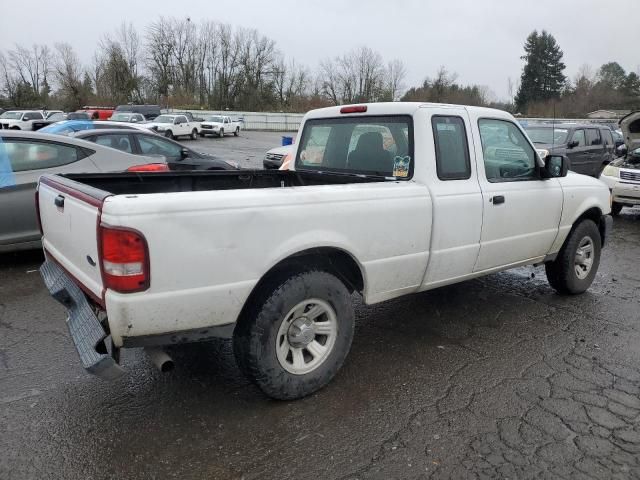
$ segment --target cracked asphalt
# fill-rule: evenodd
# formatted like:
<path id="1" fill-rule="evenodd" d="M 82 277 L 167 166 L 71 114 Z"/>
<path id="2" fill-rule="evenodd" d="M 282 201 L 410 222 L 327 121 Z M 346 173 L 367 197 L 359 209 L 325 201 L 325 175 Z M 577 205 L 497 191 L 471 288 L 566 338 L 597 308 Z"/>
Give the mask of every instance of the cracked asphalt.
<path id="1" fill-rule="evenodd" d="M 47 294 L 36 271 L 42 259 L 38 251 L 0 257 L 0 479 L 62 478 L 67 479 L 257 479 L 320 478 L 324 479 L 539 478 L 617 479 L 640 478 L 640 272 L 637 267 L 640 244 L 640 209 L 625 209 L 615 221 L 612 240 L 603 253 L 601 266 L 592 288 L 580 297 L 557 296 L 547 284 L 543 268 L 523 268 L 367 307 L 356 297 L 357 326 L 352 350 L 343 369 L 328 387 L 302 401 L 281 402 L 268 399 L 242 377 L 234 362 L 230 343 L 223 340 L 171 348 L 177 368 L 166 374 L 159 373 L 139 349 L 122 352 L 128 375 L 110 384 L 83 372 L 66 328 L 64 310 Z"/>

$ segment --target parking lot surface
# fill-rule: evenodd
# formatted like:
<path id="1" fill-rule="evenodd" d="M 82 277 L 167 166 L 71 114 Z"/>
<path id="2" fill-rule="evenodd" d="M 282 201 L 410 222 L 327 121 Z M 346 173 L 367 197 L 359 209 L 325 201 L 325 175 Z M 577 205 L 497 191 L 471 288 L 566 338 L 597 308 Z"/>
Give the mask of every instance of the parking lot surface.
<path id="1" fill-rule="evenodd" d="M 281 145 L 283 136 L 295 137 L 295 132 L 274 132 L 252 131 L 241 131 L 239 137 L 228 136 L 221 138 L 208 136 L 204 138 L 199 138 L 195 141 L 189 140 L 184 140 L 184 144 L 190 148 L 200 152 L 216 155 L 223 159 L 237 162 L 241 167 L 248 168 L 263 168 L 262 161 L 267 150 Z"/>
<path id="2" fill-rule="evenodd" d="M 84 372 L 67 331 L 64 309 L 47 294 L 36 270 L 43 259 L 39 252 L 0 255 L 0 478 L 254 479 L 287 478 L 364 479 L 410 478 L 640 478 L 640 275 L 637 268 L 640 239 L 640 209 L 625 209 L 616 222 L 595 281 L 588 293 L 573 297 L 558 296 L 548 285 L 542 267 L 522 268 L 372 306 L 363 305 L 354 295 L 357 323 L 353 347 L 344 367 L 328 388 L 297 402 L 271 401 L 242 377 L 234 362 L 230 342 L 223 340 L 170 348 L 177 367 L 168 374 L 159 373 L 140 349 L 122 352 L 128 375 L 110 384 Z M 216 154 L 228 153 L 243 166 L 260 166 L 265 149 L 279 144 L 280 134 L 244 132 L 242 137 L 188 142 Z"/>

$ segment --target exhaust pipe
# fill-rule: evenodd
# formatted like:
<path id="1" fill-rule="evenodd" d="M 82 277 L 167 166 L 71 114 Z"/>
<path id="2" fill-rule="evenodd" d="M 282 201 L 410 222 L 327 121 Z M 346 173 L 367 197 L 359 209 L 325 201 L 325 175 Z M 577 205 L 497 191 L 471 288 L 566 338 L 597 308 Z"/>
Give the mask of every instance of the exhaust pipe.
<path id="1" fill-rule="evenodd" d="M 174 363 L 172 359 L 163 349 L 155 347 L 148 347 L 143 349 L 161 373 L 165 373 L 171 371 L 174 367 Z"/>

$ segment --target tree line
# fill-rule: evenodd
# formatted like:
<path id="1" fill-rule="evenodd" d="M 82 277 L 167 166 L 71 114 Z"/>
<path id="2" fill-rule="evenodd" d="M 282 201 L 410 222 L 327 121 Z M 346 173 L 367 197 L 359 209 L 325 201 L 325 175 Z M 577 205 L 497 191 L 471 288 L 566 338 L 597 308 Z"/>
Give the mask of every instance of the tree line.
<path id="1" fill-rule="evenodd" d="M 14 49 L 0 50 L 0 102 L 7 106 L 37 107 L 43 105 L 74 109 L 87 104 L 112 105 L 127 103 L 156 103 L 165 106 L 241 110 L 303 111 L 320 106 L 363 101 L 398 100 L 402 91 L 406 68 L 400 60 L 385 61 L 380 54 L 367 47 L 357 48 L 340 56 L 323 60 L 315 71 L 284 56 L 278 49 L 274 41 L 253 29 L 238 28 L 210 21 L 194 22 L 187 18 L 159 17 L 139 33 L 131 24 L 122 24 L 115 32 L 104 35 L 98 44 L 90 64 L 84 66 L 70 44 L 34 45 L 30 48 L 17 44 Z"/>
<path id="2" fill-rule="evenodd" d="M 525 115 L 579 117 L 598 109 L 640 109 L 640 79 L 636 72 L 627 72 L 616 62 L 610 62 L 593 71 L 588 65 L 583 66 L 572 81 L 566 77 L 562 50 L 553 36 L 546 31 L 530 33 L 524 44 L 524 66 L 518 83 L 508 78 L 509 100 L 496 103 L 495 95 L 486 86 L 460 84 L 455 73 L 441 66 L 434 77 L 427 77 L 422 84 L 406 89 L 406 66 L 398 59 L 385 60 L 380 53 L 366 46 L 359 47 L 338 56 L 324 59 L 314 69 L 283 56 L 274 41 L 254 29 L 241 28 L 206 20 L 196 23 L 187 18 L 159 17 L 140 32 L 127 22 L 101 38 L 89 63 L 83 64 L 71 44 L 34 45 L 30 48 L 20 45 L 0 51 L 0 106 L 76 109 L 86 105 L 115 105 L 127 103 L 150 103 L 170 107 L 224 110 L 304 112 L 312 108 L 348 103 L 390 101 L 423 101 L 497 107 Z"/>
<path id="3" fill-rule="evenodd" d="M 627 72 L 619 63 L 612 61 L 604 64 L 595 70 L 589 65 L 583 65 L 572 80 L 564 75 L 563 52 L 554 37 L 544 30 L 539 33 L 535 30 L 526 39 L 522 58 L 525 62 L 516 96 L 513 99 L 512 111 L 534 116 L 582 117 L 588 113 L 599 109 L 636 110 L 640 109 L 640 76 L 635 71 Z"/>

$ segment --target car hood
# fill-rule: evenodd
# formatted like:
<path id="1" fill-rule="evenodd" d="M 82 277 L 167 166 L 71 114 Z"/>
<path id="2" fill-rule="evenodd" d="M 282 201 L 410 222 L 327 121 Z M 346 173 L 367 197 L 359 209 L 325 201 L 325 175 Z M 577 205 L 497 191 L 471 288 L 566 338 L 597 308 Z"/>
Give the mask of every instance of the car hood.
<path id="1" fill-rule="evenodd" d="M 269 154 L 286 155 L 291 153 L 295 150 L 295 145 L 289 145 L 285 146 L 282 146 L 274 148 L 271 149 L 266 152 Z"/>
<path id="2" fill-rule="evenodd" d="M 620 120 L 619 124 L 623 134 L 624 140 L 629 152 L 640 147 L 640 111 L 636 111 L 627 115 Z"/>
<path id="3" fill-rule="evenodd" d="M 21 123 L 23 121 L 16 119 L 0 119 L 0 122 L 4 123 L 11 124 Z"/>
<path id="4" fill-rule="evenodd" d="M 204 120 L 200 122 L 206 125 L 219 126 L 223 125 L 223 123 L 219 122 L 206 121 Z"/>
<path id="5" fill-rule="evenodd" d="M 628 156 L 626 157 L 619 158 L 613 161 L 610 165 L 620 168 L 631 169 L 636 170 L 640 170 L 640 159 L 635 159 Z"/>

